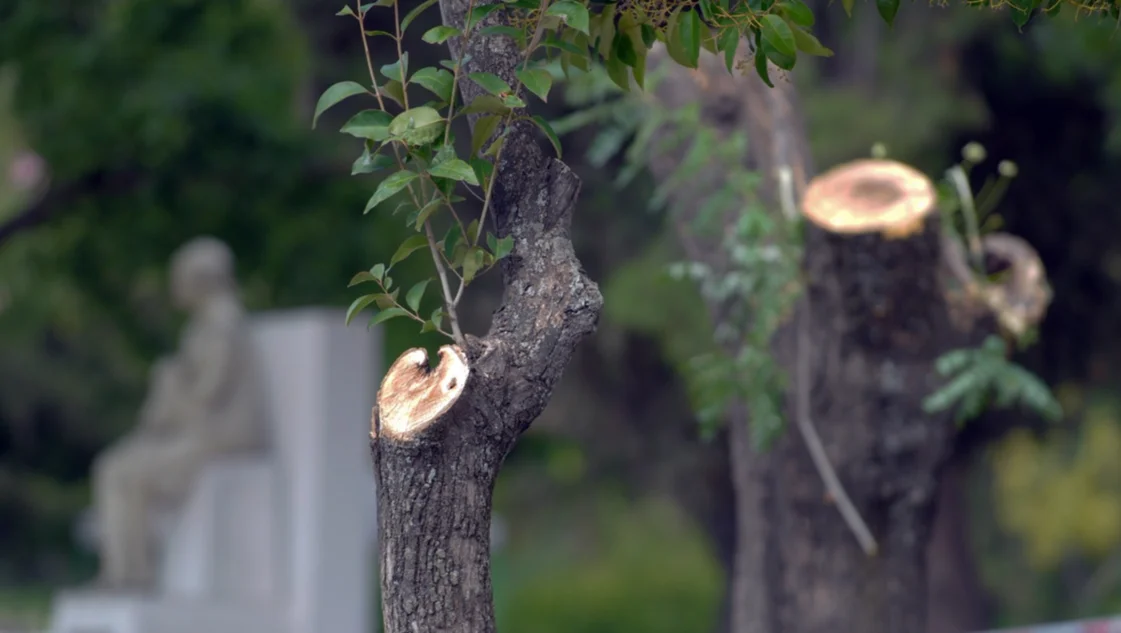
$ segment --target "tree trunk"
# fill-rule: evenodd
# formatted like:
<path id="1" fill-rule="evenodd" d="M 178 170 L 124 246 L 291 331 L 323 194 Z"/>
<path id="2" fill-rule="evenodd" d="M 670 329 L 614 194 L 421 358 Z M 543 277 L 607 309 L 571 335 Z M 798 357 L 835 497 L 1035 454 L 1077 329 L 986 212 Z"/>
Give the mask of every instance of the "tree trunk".
<path id="1" fill-rule="evenodd" d="M 981 583 L 969 540 L 969 515 L 966 496 L 970 461 L 968 453 L 955 452 L 942 474 L 936 514 L 927 556 L 929 562 L 928 611 L 927 633 L 961 633 L 983 630 L 991 625 L 991 614 L 985 590 Z"/>
<path id="2" fill-rule="evenodd" d="M 513 236 L 514 249 L 502 264 L 504 295 L 485 338 L 468 337 L 466 350 L 444 346 L 438 367 L 429 366 L 424 350 L 409 350 L 386 372 L 373 416 L 371 434 L 378 489 L 383 614 L 386 633 L 493 633 L 495 624 L 489 565 L 489 533 L 492 491 L 501 463 L 520 435 L 544 409 L 578 342 L 594 331 L 603 301 L 597 287 L 585 274 L 574 253 L 568 230 L 581 182 L 567 166 L 543 153 L 533 125 L 520 122 L 508 133 L 491 204 L 499 237 Z M 516 45 L 506 37 L 478 37 L 465 45 L 453 39 L 453 54 L 470 54 L 465 72 L 491 72 L 516 85 L 514 70 L 521 57 Z M 444 23 L 462 29 L 469 4 L 468 0 L 441 0 Z M 459 83 L 466 103 L 483 92 L 474 82 L 466 79 Z M 493 23 L 499 18 L 493 13 L 483 23 Z"/>
<path id="3" fill-rule="evenodd" d="M 931 199 L 925 210 L 903 221 L 865 222 L 865 226 L 849 226 L 829 213 L 805 214 L 804 294 L 793 316 L 775 338 L 774 351 L 788 378 L 786 431 L 768 453 L 754 450 L 742 413 L 728 417 L 738 522 L 736 569 L 732 584 L 732 630 L 738 633 L 809 633 L 847 631 L 866 633 L 917 633 L 926 629 L 927 578 L 926 553 L 938 491 L 938 475 L 951 450 L 955 427 L 948 415 L 924 414 L 921 401 L 938 386 L 931 365 L 944 352 L 974 343 L 980 334 L 994 331 L 992 319 L 980 319 L 974 305 L 963 319 L 949 299 L 961 253 L 944 246 L 937 212 Z M 761 196 L 775 206 L 779 198 L 776 170 L 788 167 L 797 203 L 803 198 L 812 169 L 793 85 L 782 77 L 769 89 L 756 76 L 731 77 L 717 58 L 703 54 L 701 68 L 693 72 L 671 66 L 654 93 L 663 106 L 674 108 L 699 98 L 704 122 L 726 132 L 747 128 L 751 162 L 764 176 Z M 819 433 L 821 450 L 875 541 L 873 555 L 866 553 L 838 511 L 836 491 L 828 491 L 810 448 Z M 700 245 L 686 217 L 677 227 L 690 254 L 720 271 L 723 261 L 714 245 Z M 705 182 L 689 183 L 689 190 L 674 193 L 684 200 L 701 200 L 721 179 L 709 173 Z M 677 166 L 678 156 L 657 156 L 650 161 L 656 176 L 664 180 Z M 874 178 L 848 192 L 869 199 L 901 192 L 854 192 L 863 186 L 879 187 Z M 651 66 L 663 54 L 651 52 Z M 730 210 L 727 221 L 736 219 L 738 210 Z"/>

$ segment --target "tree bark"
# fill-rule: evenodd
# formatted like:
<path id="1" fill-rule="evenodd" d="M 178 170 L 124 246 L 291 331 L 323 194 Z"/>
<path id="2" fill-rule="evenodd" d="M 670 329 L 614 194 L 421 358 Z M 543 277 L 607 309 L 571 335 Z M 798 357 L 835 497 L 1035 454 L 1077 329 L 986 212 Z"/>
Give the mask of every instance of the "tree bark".
<path id="1" fill-rule="evenodd" d="M 966 496 L 970 461 L 968 454 L 955 451 L 942 475 L 935 519 L 927 551 L 928 567 L 928 610 L 927 633 L 960 633 L 983 630 L 991 625 L 991 609 L 977 569 L 969 539 L 969 513 Z"/>
<path id="2" fill-rule="evenodd" d="M 427 424 L 404 433 L 389 433 L 377 408 L 374 412 L 372 442 L 378 487 L 383 614 L 386 633 L 491 633 L 496 629 L 489 566 L 489 534 L 492 491 L 501 463 L 516 441 L 542 411 L 578 343 L 595 330 L 603 300 L 596 285 L 586 276 L 575 255 L 568 230 L 581 183 L 569 167 L 543 153 L 534 126 L 522 123 L 510 130 L 498 169 L 492 207 L 499 237 L 513 236 L 514 248 L 502 265 L 505 293 L 485 338 L 468 337 L 465 353 L 470 372 L 462 393 L 448 411 Z M 507 37 L 479 37 L 466 44 L 467 72 L 491 72 L 516 85 L 514 70 L 521 53 Z M 468 7 L 467 0 L 441 0 L 443 23 L 462 28 Z M 459 83 L 466 103 L 483 91 L 467 78 Z M 462 41 L 451 45 L 457 58 L 464 52 Z"/>
<path id="3" fill-rule="evenodd" d="M 945 263 L 961 253 L 944 249 L 937 211 L 924 216 L 921 227 L 887 236 L 876 229 L 857 233 L 839 232 L 807 220 L 805 232 L 805 291 L 793 317 L 776 335 L 773 349 L 787 377 L 787 430 L 768 453 L 753 450 L 744 414 L 733 411 L 728 419 L 738 523 L 736 569 L 732 584 L 732 630 L 738 633 L 811 633 L 845 631 L 868 633 L 917 633 L 926 629 L 927 584 L 926 547 L 929 540 L 942 466 L 951 453 L 955 427 L 947 414 L 931 415 L 922 412 L 921 401 L 938 386 L 931 366 L 942 353 L 966 345 L 995 330 L 992 319 L 980 320 L 974 308 L 968 318 L 955 318 L 947 281 L 955 278 Z M 725 132 L 748 129 L 749 162 L 764 176 L 761 196 L 775 206 L 779 198 L 775 175 L 779 167 L 789 168 L 796 199 L 800 200 L 813 171 L 793 85 L 783 77 L 767 88 L 757 77 L 728 75 L 721 60 L 703 54 L 701 68 L 691 72 L 668 63 L 667 77 L 655 89 L 656 98 L 667 108 L 700 99 L 703 121 Z M 866 555 L 839 514 L 797 428 L 798 424 L 812 426 L 850 499 L 878 542 L 875 556 Z M 687 217 L 676 226 L 692 255 L 720 270 L 722 259 L 713 245 L 699 245 Z M 706 174 L 714 182 L 690 183 L 690 190 L 676 193 L 682 200 L 699 200 L 722 176 Z M 656 176 L 664 179 L 678 165 L 676 156 L 659 156 L 650 161 Z M 651 67 L 664 56 L 651 52 Z"/>

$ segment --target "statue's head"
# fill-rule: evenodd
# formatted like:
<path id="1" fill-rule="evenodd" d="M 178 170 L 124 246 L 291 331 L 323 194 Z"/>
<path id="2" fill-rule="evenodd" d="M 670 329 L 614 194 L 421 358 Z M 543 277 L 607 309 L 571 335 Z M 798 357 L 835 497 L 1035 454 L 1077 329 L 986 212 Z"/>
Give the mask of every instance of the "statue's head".
<path id="1" fill-rule="evenodd" d="M 192 310 L 198 308 L 211 297 L 236 291 L 236 281 L 234 273 L 234 259 L 231 251 L 225 243 L 212 237 L 203 236 L 191 240 L 176 250 L 171 259 L 170 271 L 171 299 L 178 309 Z"/>

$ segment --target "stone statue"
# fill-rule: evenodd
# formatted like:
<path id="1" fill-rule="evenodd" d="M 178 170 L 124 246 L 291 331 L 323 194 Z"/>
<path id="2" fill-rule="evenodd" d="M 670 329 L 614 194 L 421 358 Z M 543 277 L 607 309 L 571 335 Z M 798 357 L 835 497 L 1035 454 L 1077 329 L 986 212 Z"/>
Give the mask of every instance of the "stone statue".
<path id="1" fill-rule="evenodd" d="M 155 504 L 179 504 L 184 500 L 201 468 L 214 458 L 226 454 L 264 449 L 267 441 L 263 416 L 263 402 L 235 277 L 233 257 L 227 245 L 215 239 L 201 236 L 183 245 L 172 257 L 170 276 L 171 296 L 176 307 L 190 314 L 176 355 L 160 360 L 152 370 L 148 395 L 140 411 L 137 427 L 96 459 L 93 472 L 94 501 L 100 529 L 101 571 L 98 584 L 113 588 L 148 588 L 155 582 L 151 512 Z"/>

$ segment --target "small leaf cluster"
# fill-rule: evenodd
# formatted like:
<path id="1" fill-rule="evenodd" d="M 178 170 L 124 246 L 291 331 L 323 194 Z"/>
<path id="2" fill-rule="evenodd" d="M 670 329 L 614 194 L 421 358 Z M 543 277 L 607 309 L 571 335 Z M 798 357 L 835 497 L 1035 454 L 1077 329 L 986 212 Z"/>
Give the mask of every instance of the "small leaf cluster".
<path id="1" fill-rule="evenodd" d="M 674 279 L 693 282 L 711 310 L 713 345 L 681 363 L 680 369 L 703 432 L 709 435 L 723 425 L 730 403 L 738 400 L 749 408 L 753 441 L 759 447 L 766 447 L 784 428 L 782 402 L 785 378 L 769 349 L 775 331 L 790 314 L 801 289 L 802 236 L 800 223 L 787 221 L 781 214 L 767 208 L 757 195 L 761 175 L 742 166 L 748 142 L 742 133 L 726 135 L 701 122 L 699 103 L 672 110 L 621 91 L 608 77 L 606 70 L 596 65 L 585 75 L 568 80 L 566 100 L 582 109 L 552 124 L 562 135 L 589 125 L 600 126 L 588 149 L 588 160 L 599 167 L 621 154 L 623 165 L 615 184 L 625 187 L 655 156 L 670 155 L 680 157 L 671 176 L 659 179 L 650 199 L 651 208 L 688 217 L 694 234 L 718 247 L 709 260 L 721 262 L 719 269 L 708 261 L 680 261 L 669 264 L 664 272 Z M 703 196 L 694 195 L 697 182 L 714 183 L 703 188 Z"/>
<path id="2" fill-rule="evenodd" d="M 945 354 L 937 360 L 935 367 L 938 374 L 948 380 L 940 389 L 926 398 L 923 403 L 924 412 L 933 413 L 956 409 L 956 421 L 961 424 L 976 417 L 989 408 L 1007 408 L 1019 404 L 1051 421 L 1056 421 L 1062 417 L 1062 408 L 1045 383 L 1023 367 L 1008 360 L 1005 341 L 997 335 L 991 335 L 977 348 L 958 349 Z"/>
<path id="3" fill-rule="evenodd" d="M 801 0 L 620 0 L 600 5 L 597 12 L 580 14 L 579 23 L 569 22 L 569 28 L 546 43 L 559 51 L 559 60 L 566 75 L 572 67 L 587 72 L 591 61 L 587 53 L 589 49 L 601 60 L 611 80 L 624 90 L 630 90 L 632 79 L 641 88 L 645 87 L 647 53 L 656 42 L 663 42 L 668 53 L 677 63 L 690 68 L 697 68 L 702 49 L 723 57 L 730 73 L 736 65 L 737 50 L 745 40 L 754 59 L 756 71 L 771 86 L 767 61 L 784 70 L 793 70 L 799 52 L 815 56 L 833 55 L 810 31 L 815 22 L 813 11 Z"/>
<path id="4" fill-rule="evenodd" d="M 543 131 L 559 152 L 559 142 L 545 120 L 526 114 L 522 88 L 547 100 L 553 77 L 530 60 L 536 43 L 525 44 L 525 62 L 517 69 L 515 85 L 490 72 L 467 72 L 470 54 L 440 61 L 437 66 L 412 68 L 402 43 L 409 26 L 437 0 L 425 0 L 401 17 L 401 0 L 380 0 L 343 7 L 337 14 L 356 20 L 366 52 L 369 84 L 344 80 L 325 89 L 315 108 L 313 127 L 325 111 L 350 98 L 363 96 L 372 106 L 353 115 L 339 131 L 362 140 L 364 148 L 353 164 L 352 175 L 378 174 L 381 178 L 365 206 L 364 213 L 389 211 L 417 233 L 401 243 L 388 263 L 379 263 L 353 277 L 349 285 L 373 284 L 378 289 L 355 299 L 346 313 L 348 323 L 365 308 L 377 309 L 370 326 L 398 317 L 409 317 L 421 324 L 421 332 L 438 332 L 462 342 L 456 311 L 465 287 L 514 251 L 513 238 L 488 231 L 495 175 L 512 124 L 529 120 Z M 430 45 L 445 45 L 455 38 L 468 43 L 472 38 L 511 35 L 511 26 L 481 26 L 486 15 L 504 6 L 500 3 L 473 7 L 463 29 L 446 26 L 431 27 L 421 38 Z M 428 252 L 437 275 L 413 284 L 403 298 L 391 275 L 394 267 L 419 251 Z M 453 121 L 476 114 L 468 155 L 457 153 Z M 375 70 L 368 41 L 389 40 L 396 46 L 396 60 Z M 365 17 L 374 9 L 393 10 L 395 32 L 365 30 Z M 435 310 L 421 312 L 426 291 L 436 279 L 443 299 Z M 471 81 L 483 89 L 483 94 L 464 104 L 458 89 L 462 81 Z M 483 205 L 479 216 L 468 221 L 461 206 L 471 195 Z M 570 9 L 563 0 L 545 9 L 544 18 L 564 19 Z M 514 34 L 524 39 L 525 32 L 513 28 Z M 418 104 L 417 92 L 428 98 Z"/>

